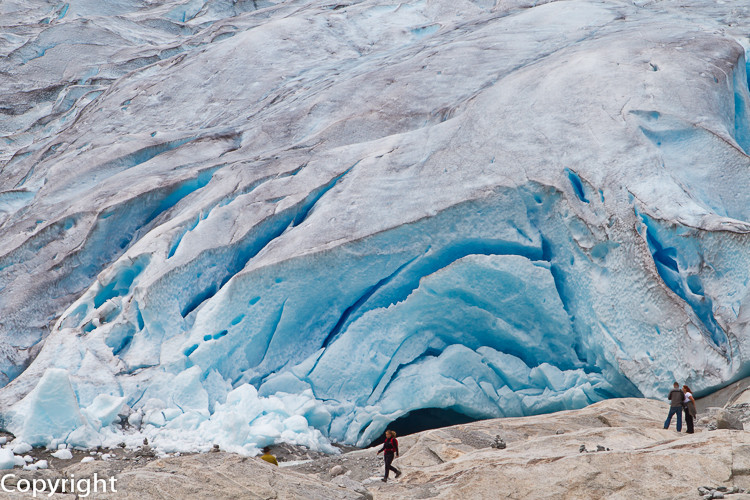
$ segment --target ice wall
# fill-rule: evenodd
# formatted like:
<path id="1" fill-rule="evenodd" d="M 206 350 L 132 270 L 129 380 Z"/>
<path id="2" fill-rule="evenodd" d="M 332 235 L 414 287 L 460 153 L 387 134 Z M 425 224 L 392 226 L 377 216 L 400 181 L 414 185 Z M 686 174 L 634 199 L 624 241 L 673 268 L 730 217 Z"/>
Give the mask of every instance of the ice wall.
<path id="1" fill-rule="evenodd" d="M 2 426 L 34 444 L 94 445 L 148 439 L 162 450 L 228 449 L 251 454 L 270 442 L 285 441 L 331 451 L 330 440 L 366 445 L 392 421 L 420 409 L 446 409 L 474 418 L 522 415 L 576 408 L 613 396 L 659 396 L 677 378 L 702 394 L 748 373 L 747 308 L 750 267 L 748 197 L 750 132 L 746 59 L 748 8 L 726 9 L 713 2 L 505 2 L 348 2 L 118 2 L 115 7 L 82 0 L 66 3 L 2 2 L 4 92 L 0 168 L 0 368 Z M 65 417 L 53 425 L 50 403 Z"/>

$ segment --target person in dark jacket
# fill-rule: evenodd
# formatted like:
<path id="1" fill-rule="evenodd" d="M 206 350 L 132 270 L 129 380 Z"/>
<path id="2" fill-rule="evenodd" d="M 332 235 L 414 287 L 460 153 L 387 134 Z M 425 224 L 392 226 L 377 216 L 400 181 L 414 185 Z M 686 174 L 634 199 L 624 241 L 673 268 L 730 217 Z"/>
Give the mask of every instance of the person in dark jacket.
<path id="1" fill-rule="evenodd" d="M 395 432 L 391 430 L 386 430 L 385 435 L 385 441 L 382 448 L 377 453 L 384 452 L 385 468 L 385 473 L 382 482 L 387 482 L 390 470 L 392 470 L 395 474 L 396 479 L 402 474 L 399 470 L 391 465 L 394 458 L 399 456 L 398 443 Z"/>
<path id="2" fill-rule="evenodd" d="M 670 425 L 672 416 L 676 414 L 677 418 L 676 428 L 677 432 L 681 432 L 682 424 L 682 418 L 683 402 L 685 395 L 679 386 L 678 382 L 674 382 L 672 391 L 669 392 L 668 398 L 670 401 L 670 408 L 668 416 L 664 424 L 664 429 L 668 429 Z"/>
<path id="3" fill-rule="evenodd" d="M 695 400 L 692 394 L 692 390 L 686 385 L 683 385 L 682 387 L 684 395 L 684 399 L 683 403 L 685 415 L 686 426 L 687 428 L 686 433 L 694 433 L 694 419 L 697 414 L 697 408 L 696 410 Z"/>

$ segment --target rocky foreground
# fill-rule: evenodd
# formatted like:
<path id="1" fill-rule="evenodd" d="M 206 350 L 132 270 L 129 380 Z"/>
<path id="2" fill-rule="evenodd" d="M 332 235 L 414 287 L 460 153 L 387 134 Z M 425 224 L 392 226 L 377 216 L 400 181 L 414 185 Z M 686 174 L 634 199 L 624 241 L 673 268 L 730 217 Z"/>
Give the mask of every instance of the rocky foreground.
<path id="1" fill-rule="evenodd" d="M 396 481 L 381 483 L 382 464 L 373 448 L 303 461 L 286 461 L 278 468 L 260 460 L 222 452 L 158 458 L 145 451 L 112 450 L 107 461 L 89 452 L 78 452 L 72 461 L 50 460 L 50 469 L 34 471 L 6 470 L 3 498 L 31 498 L 33 493 L 19 493 L 15 488 L 35 479 L 115 477 L 116 492 L 90 492 L 89 498 L 114 499 L 307 499 L 371 499 L 436 498 L 493 499 L 497 498 L 618 499 L 648 498 L 653 499 L 713 498 L 750 499 L 750 494 L 738 491 L 750 489 L 750 435 L 742 429 L 745 401 L 734 394 L 730 408 L 702 408 L 694 435 L 679 433 L 661 428 L 668 409 L 665 402 L 634 398 L 603 401 L 581 410 L 529 417 L 488 420 L 418 433 L 400 438 L 402 456 L 394 463 L 405 473 Z M 53 498 L 74 499 L 76 494 L 54 493 Z M 97 457 L 93 462 L 79 463 L 83 455 Z M 283 449 L 276 452 L 283 459 Z"/>

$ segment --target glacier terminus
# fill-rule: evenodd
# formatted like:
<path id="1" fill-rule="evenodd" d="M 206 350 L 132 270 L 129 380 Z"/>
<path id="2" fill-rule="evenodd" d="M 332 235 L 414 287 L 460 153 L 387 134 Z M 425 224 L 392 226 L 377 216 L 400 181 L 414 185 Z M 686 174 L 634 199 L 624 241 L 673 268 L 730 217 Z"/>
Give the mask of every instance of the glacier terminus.
<path id="1" fill-rule="evenodd" d="M 251 455 L 267 444 L 286 442 L 335 453 L 334 443 L 368 446 L 391 422 L 427 411 L 457 413 L 471 419 L 528 415 L 578 408 L 612 397 L 659 397 L 677 379 L 704 395 L 750 374 L 750 105 L 746 51 L 750 46 L 750 4 L 709 0 L 408 0 L 170 0 L 2 0 L 0 15 L 0 424 L 19 439 L 34 446 L 139 444 L 145 437 L 162 452 L 222 449 Z"/>

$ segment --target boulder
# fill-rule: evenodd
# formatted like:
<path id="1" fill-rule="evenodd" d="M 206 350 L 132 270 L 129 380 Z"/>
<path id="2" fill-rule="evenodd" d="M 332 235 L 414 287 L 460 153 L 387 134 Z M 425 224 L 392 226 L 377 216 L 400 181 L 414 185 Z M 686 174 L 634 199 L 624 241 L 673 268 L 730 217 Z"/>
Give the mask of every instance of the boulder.
<path id="1" fill-rule="evenodd" d="M 716 417 L 716 424 L 718 429 L 724 429 L 745 430 L 742 422 L 735 413 L 725 409 L 717 412 Z"/>
<path id="2" fill-rule="evenodd" d="M 341 465 L 336 465 L 330 469 L 329 474 L 333 477 L 338 476 L 345 473 L 346 469 Z"/>

